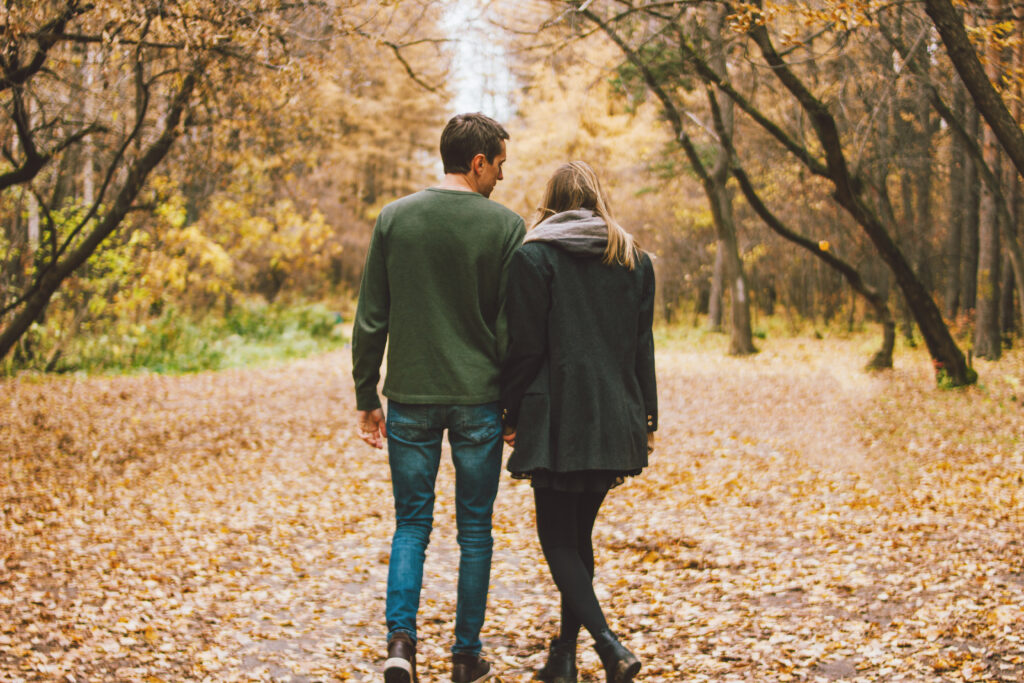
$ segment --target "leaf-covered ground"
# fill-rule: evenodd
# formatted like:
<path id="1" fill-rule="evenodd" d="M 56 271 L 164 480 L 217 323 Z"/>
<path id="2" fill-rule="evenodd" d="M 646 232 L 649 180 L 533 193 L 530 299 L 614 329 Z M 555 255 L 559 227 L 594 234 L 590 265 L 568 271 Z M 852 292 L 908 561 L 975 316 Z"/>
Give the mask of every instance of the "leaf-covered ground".
<path id="1" fill-rule="evenodd" d="M 658 350 L 662 427 L 652 467 L 611 494 L 596 529 L 599 590 L 614 628 L 644 661 L 641 681 L 1015 681 L 1024 679 L 1024 417 L 1021 406 L 1024 361 L 1018 351 L 997 365 L 979 364 L 983 385 L 954 393 L 935 390 L 927 358 L 919 352 L 902 352 L 894 371 L 873 377 L 862 372 L 870 342 L 772 339 L 756 357 L 739 360 L 668 339 Z M 0 382 L 0 681 L 376 681 L 383 658 L 383 597 L 392 515 L 386 458 L 355 438 L 348 355 L 340 352 L 276 367 L 172 377 L 22 378 Z M 540 664 L 557 616 L 557 599 L 535 539 L 529 485 L 504 477 L 495 516 L 496 548 L 484 645 L 502 681 L 526 681 Z M 456 562 L 451 463 L 443 465 L 420 618 L 420 671 L 424 681 L 448 679 Z M 581 679 L 603 680 L 595 655 L 583 648 Z"/>

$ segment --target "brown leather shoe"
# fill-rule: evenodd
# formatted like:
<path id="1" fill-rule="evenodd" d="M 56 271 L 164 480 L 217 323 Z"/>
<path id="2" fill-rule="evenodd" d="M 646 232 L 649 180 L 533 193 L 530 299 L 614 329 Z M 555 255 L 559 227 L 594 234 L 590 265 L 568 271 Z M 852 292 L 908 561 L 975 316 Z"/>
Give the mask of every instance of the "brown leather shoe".
<path id="1" fill-rule="evenodd" d="M 416 674 L 415 655 L 415 644 L 407 633 L 398 630 L 388 641 L 388 657 L 384 666 L 384 675 L 385 683 L 417 683 L 418 679 Z"/>
<path id="2" fill-rule="evenodd" d="M 480 657 L 461 653 L 455 653 L 452 657 L 452 661 L 453 665 L 451 679 L 455 683 L 477 683 L 483 681 L 491 675 L 491 668 L 489 663 L 484 659 Z"/>

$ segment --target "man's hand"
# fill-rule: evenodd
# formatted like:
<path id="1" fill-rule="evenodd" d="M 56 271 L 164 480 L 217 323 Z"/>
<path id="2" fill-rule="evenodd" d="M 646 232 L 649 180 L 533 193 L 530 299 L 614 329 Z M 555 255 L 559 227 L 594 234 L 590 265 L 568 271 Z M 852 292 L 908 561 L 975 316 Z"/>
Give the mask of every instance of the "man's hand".
<path id="1" fill-rule="evenodd" d="M 655 432 L 647 432 L 647 451 L 649 455 L 654 451 L 655 447 Z"/>
<path id="2" fill-rule="evenodd" d="M 516 429 L 511 427 L 505 426 L 507 427 L 503 427 L 503 431 L 502 438 L 509 446 L 514 447 L 515 445 Z"/>
<path id="3" fill-rule="evenodd" d="M 357 427 L 360 438 L 368 444 L 378 449 L 382 449 L 386 438 L 386 426 L 385 417 L 382 409 L 378 408 L 371 411 L 357 411 Z"/>

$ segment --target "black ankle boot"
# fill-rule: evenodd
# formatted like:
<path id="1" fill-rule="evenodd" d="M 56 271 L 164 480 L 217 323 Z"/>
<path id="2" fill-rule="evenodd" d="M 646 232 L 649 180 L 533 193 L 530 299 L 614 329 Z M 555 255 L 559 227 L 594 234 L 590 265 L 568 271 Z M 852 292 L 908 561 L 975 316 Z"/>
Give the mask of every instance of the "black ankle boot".
<path id="1" fill-rule="evenodd" d="M 607 683 L 630 683 L 641 667 L 639 660 L 626 648 L 619 642 L 615 635 L 606 629 L 594 635 L 595 647 L 605 670 Z"/>
<path id="2" fill-rule="evenodd" d="M 543 668 L 538 671 L 535 678 L 546 683 L 577 683 L 576 650 L 576 640 L 567 642 L 556 638 L 551 641 L 548 658 Z"/>

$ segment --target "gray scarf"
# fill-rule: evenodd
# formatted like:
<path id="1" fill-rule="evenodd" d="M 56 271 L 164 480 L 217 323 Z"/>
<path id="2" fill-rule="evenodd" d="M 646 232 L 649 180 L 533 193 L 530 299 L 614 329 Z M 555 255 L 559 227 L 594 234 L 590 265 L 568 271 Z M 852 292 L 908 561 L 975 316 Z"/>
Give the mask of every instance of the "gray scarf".
<path id="1" fill-rule="evenodd" d="M 530 231 L 523 242 L 543 242 L 555 245 L 573 254 L 583 256 L 598 256 L 603 254 L 607 244 L 607 226 L 604 220 L 593 211 L 588 209 L 577 209 L 556 214 L 546 219 Z"/>

